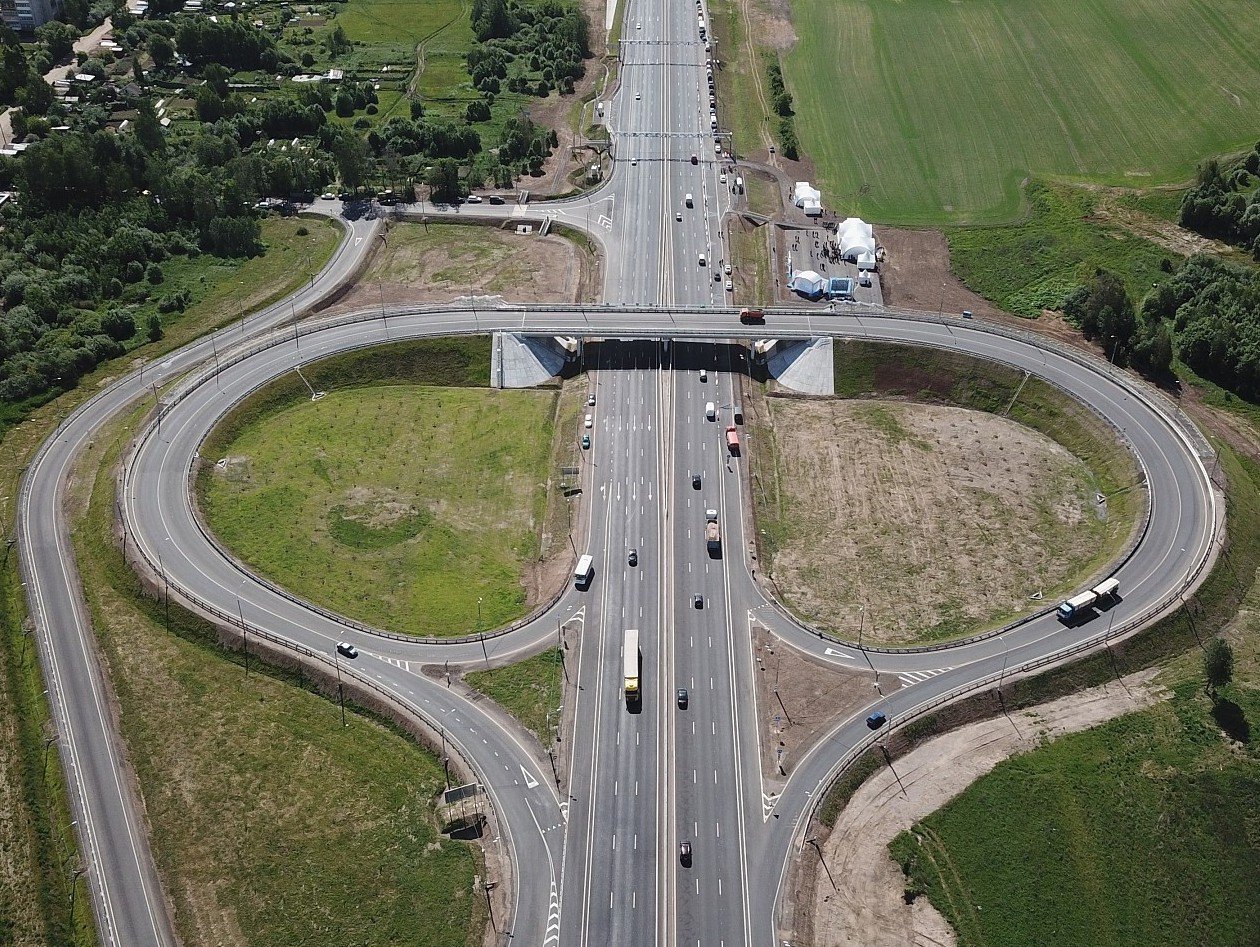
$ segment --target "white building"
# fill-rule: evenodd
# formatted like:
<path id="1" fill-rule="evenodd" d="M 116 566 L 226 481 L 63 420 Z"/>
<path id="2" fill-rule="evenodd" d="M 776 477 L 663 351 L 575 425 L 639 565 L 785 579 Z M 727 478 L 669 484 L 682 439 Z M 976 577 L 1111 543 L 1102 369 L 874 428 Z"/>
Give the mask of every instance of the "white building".
<path id="1" fill-rule="evenodd" d="M 834 238 L 834 243 L 837 248 L 839 257 L 847 262 L 855 263 L 860 270 L 876 270 L 877 245 L 873 235 L 873 227 L 859 218 L 846 218 L 839 226 Z"/>
<path id="2" fill-rule="evenodd" d="M 822 215 L 821 193 L 818 189 L 814 188 L 807 182 L 796 182 L 794 186 L 793 201 L 796 206 L 802 209 L 807 216 L 818 216 Z"/>

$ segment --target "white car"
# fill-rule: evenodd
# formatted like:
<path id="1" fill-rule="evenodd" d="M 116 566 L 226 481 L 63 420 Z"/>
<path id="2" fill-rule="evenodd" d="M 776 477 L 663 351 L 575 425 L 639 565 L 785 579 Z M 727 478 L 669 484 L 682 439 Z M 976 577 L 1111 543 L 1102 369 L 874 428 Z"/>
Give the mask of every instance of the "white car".
<path id="1" fill-rule="evenodd" d="M 636 25 L 636 30 L 640 30 L 641 28 L 641 22 L 637 22 Z"/>
<path id="2" fill-rule="evenodd" d="M 675 219 L 680 222 L 682 221 L 682 213 L 680 212 L 676 212 Z"/>
<path id="3" fill-rule="evenodd" d="M 641 94 L 637 92 L 636 92 L 635 96 L 635 100 L 637 101 L 641 100 Z"/>
<path id="4" fill-rule="evenodd" d="M 699 369 L 699 378 L 701 382 L 707 382 L 708 374 L 706 369 Z"/>
<path id="5" fill-rule="evenodd" d="M 727 184 L 727 176 L 725 173 L 721 173 L 719 179 L 721 184 Z"/>
<path id="6" fill-rule="evenodd" d="M 733 292 L 733 281 L 728 278 L 725 282 L 725 290 L 728 292 Z"/>
<path id="7" fill-rule="evenodd" d="M 475 194 L 471 194 L 466 198 L 466 202 L 473 204 L 478 204 L 483 202 L 483 198 Z"/>
<path id="8" fill-rule="evenodd" d="M 724 271 L 725 275 L 730 276 L 732 273 L 732 266 L 730 262 L 726 262 L 724 266 Z"/>
<path id="9" fill-rule="evenodd" d="M 593 428 L 593 413 L 588 413 L 585 415 L 584 426 L 587 430 Z"/>
<path id="10" fill-rule="evenodd" d="M 700 253 L 698 259 L 699 266 L 703 267 L 707 265 L 706 254 Z"/>
<path id="11" fill-rule="evenodd" d="M 587 402 L 588 406 L 594 406 L 596 403 L 596 395 L 593 393 L 589 395 Z"/>

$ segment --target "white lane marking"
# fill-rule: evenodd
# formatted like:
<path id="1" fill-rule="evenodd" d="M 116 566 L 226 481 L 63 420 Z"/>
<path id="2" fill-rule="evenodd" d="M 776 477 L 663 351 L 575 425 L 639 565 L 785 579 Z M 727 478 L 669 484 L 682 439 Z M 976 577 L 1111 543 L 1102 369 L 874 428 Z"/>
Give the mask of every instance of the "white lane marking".
<path id="1" fill-rule="evenodd" d="M 827 648 L 823 651 L 825 656 L 834 657 L 839 657 L 846 660 L 854 660 L 854 656 L 831 648 Z"/>
<path id="2" fill-rule="evenodd" d="M 521 765 L 520 769 L 525 780 L 527 788 L 531 789 L 535 788 L 539 785 L 539 781 L 533 777 L 531 773 L 522 765 Z"/>
<path id="3" fill-rule="evenodd" d="M 915 683 L 930 679 L 953 669 L 951 666 L 939 669 L 929 670 L 914 672 L 912 671 L 904 672 L 898 675 L 898 679 L 902 682 L 903 686 L 909 686 Z"/>

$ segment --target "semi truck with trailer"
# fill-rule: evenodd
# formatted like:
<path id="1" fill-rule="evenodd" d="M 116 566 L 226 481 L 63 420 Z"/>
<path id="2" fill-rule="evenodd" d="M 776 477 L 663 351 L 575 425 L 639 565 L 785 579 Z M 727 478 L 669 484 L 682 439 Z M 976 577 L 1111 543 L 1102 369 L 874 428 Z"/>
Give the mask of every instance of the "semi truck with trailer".
<path id="1" fill-rule="evenodd" d="M 623 652 L 624 680 L 624 692 L 627 703 L 637 702 L 640 698 L 640 658 L 638 629 L 626 629 Z"/>
<path id="2" fill-rule="evenodd" d="M 1072 597 L 1062 602 L 1058 608 L 1057 613 L 1059 620 L 1066 623 L 1078 620 L 1093 609 L 1095 605 L 1102 601 L 1115 598 L 1118 594 L 1119 586 L 1118 580 L 1114 578 L 1109 578 L 1093 588 Z"/>

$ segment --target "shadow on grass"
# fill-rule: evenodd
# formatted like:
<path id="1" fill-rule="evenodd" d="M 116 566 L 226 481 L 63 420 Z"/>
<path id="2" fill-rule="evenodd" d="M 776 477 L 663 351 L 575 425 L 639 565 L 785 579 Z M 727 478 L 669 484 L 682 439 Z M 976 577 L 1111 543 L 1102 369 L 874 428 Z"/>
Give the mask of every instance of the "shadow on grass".
<path id="1" fill-rule="evenodd" d="M 1229 699 L 1221 699 L 1214 702 L 1212 710 L 1212 716 L 1225 733 L 1232 739 L 1245 744 L 1250 744 L 1250 728 L 1241 707 Z"/>

